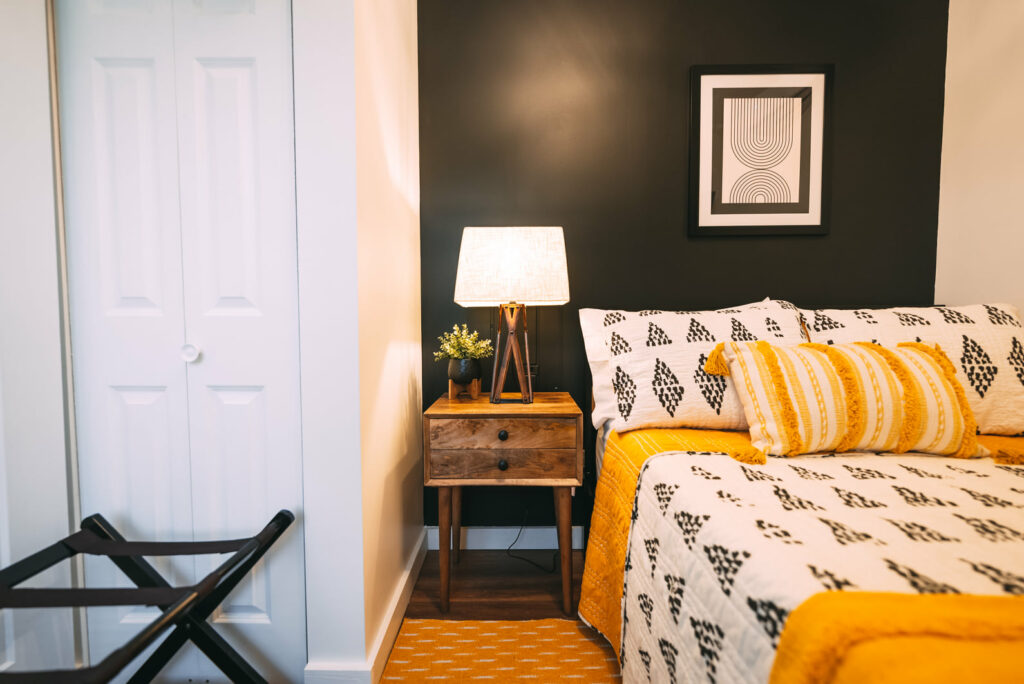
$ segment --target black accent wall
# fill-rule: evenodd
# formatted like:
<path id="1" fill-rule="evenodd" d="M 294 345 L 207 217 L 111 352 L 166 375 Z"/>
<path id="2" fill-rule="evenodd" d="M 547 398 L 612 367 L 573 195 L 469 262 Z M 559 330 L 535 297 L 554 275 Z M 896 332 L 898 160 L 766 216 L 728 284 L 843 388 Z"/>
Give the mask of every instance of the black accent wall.
<path id="1" fill-rule="evenodd" d="M 432 361 L 435 337 L 458 321 L 492 335 L 496 317 L 489 310 L 463 309 L 452 302 L 462 227 L 470 225 L 563 225 L 572 299 L 565 307 L 530 310 L 529 321 L 536 390 L 568 390 L 582 407 L 589 408 L 589 374 L 576 312 L 582 307 L 696 309 L 723 307 L 772 296 L 807 306 L 927 305 L 933 303 L 948 4 L 945 0 L 860 0 L 854 3 L 805 0 L 420 0 L 418 25 L 421 188 L 422 309 L 424 406 L 446 391 L 445 367 Z M 834 64 L 835 74 L 832 107 L 832 202 L 827 236 L 687 238 L 689 68 L 698 64 Z M 553 504 L 548 490 L 475 488 L 464 492 L 464 525 L 553 524 Z M 576 525 L 587 521 L 592 502 L 577 495 L 573 508 Z M 428 490 L 424 504 L 427 524 L 437 524 L 436 494 Z M 587 476 L 593 487 L 593 430 L 588 430 Z"/>

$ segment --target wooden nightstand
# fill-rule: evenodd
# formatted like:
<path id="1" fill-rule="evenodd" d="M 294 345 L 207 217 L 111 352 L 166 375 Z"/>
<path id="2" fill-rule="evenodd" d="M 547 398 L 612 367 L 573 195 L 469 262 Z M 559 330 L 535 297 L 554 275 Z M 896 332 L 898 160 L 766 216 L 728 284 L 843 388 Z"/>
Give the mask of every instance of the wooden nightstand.
<path id="1" fill-rule="evenodd" d="M 551 486 L 554 492 L 560 558 L 564 613 L 570 614 L 572 607 L 571 495 L 573 487 L 581 486 L 583 474 L 583 413 L 567 392 L 535 393 L 533 403 L 523 404 L 517 395 L 510 395 L 507 403 L 491 404 L 488 395 L 473 399 L 450 400 L 444 395 L 424 413 L 424 485 L 438 488 L 441 606 L 443 613 L 449 609 L 450 560 L 451 540 L 454 540 L 454 560 L 458 562 L 460 547 L 462 486 Z"/>

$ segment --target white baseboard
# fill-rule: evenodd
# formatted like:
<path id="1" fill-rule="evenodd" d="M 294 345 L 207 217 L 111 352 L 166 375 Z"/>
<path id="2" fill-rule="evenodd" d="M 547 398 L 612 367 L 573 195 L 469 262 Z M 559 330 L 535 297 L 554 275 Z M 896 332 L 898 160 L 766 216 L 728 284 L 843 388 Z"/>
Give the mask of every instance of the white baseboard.
<path id="1" fill-rule="evenodd" d="M 369 684 L 379 681 L 383 672 L 396 639 L 414 587 L 427 551 L 427 532 L 425 528 L 420 536 L 396 586 L 389 604 L 388 613 L 370 644 L 365 662 L 312 662 L 307 664 L 304 675 L 304 684 Z"/>
<path id="2" fill-rule="evenodd" d="M 365 662 L 352 662 L 324 661 L 322 662 L 310 662 L 305 666 L 303 684 L 372 684 L 371 674 Z"/>
<path id="3" fill-rule="evenodd" d="M 461 548 L 465 550 L 504 550 L 512 543 L 519 531 L 520 527 L 463 527 Z M 527 549 L 558 549 L 557 532 L 555 526 L 540 526 L 536 527 L 526 527 L 513 548 L 522 550 Z M 439 535 L 437 526 L 426 527 L 428 550 L 439 550 Z M 583 526 L 573 526 L 572 531 L 572 549 L 583 549 Z"/>
<path id="4" fill-rule="evenodd" d="M 397 585 L 389 606 L 389 616 L 383 622 L 368 651 L 368 659 L 371 671 L 371 681 L 376 682 L 380 680 L 400 629 L 412 593 L 427 551 L 427 534 L 425 528 L 416 544 L 416 548 L 404 570 L 402 578 Z"/>

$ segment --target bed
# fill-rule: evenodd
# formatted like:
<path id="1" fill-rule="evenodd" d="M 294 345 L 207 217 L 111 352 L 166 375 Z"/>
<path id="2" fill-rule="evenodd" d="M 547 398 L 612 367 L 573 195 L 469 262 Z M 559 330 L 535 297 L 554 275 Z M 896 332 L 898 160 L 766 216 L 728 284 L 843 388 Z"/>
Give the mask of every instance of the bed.
<path id="1" fill-rule="evenodd" d="M 926 455 L 848 455 L 771 459 L 763 466 L 745 464 L 726 454 L 743 448 L 745 434 L 681 429 L 650 429 L 609 436 L 592 524 L 579 615 L 607 637 L 621 657 L 624 681 L 768 681 L 787 617 L 808 598 L 825 591 L 893 592 L 1018 596 L 1024 593 L 1024 467 L 996 464 L 990 458 L 966 462 Z M 1002 635 L 1024 640 L 1024 623 L 1002 620 Z"/>
<path id="2" fill-rule="evenodd" d="M 1024 466 L 1019 465 L 1024 437 L 979 435 L 977 442 L 996 458 L 961 459 L 913 453 L 833 453 L 764 460 L 746 431 L 632 426 L 605 432 L 580 601 L 580 617 L 603 633 L 619 654 L 626 682 L 920 681 L 940 675 L 951 681 L 1010 681 L 1024 673 Z M 613 357 L 608 369 L 638 375 Z M 621 384 L 609 401 L 622 403 Z"/>

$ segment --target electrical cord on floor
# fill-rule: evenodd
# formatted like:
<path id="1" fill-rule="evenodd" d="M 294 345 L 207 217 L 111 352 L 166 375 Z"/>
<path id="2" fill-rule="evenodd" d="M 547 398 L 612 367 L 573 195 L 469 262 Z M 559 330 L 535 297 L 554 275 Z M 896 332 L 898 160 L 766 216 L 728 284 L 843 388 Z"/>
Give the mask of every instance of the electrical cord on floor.
<path id="1" fill-rule="evenodd" d="M 519 539 L 525 528 L 529 513 L 529 509 L 524 506 L 524 512 L 523 521 L 519 530 L 515 538 L 512 542 L 506 549 L 506 555 L 511 558 L 525 562 L 537 568 L 546 573 L 553 574 L 558 568 L 558 550 L 553 551 L 551 568 L 549 569 L 529 558 L 517 555 L 512 553 L 512 549 Z"/>

